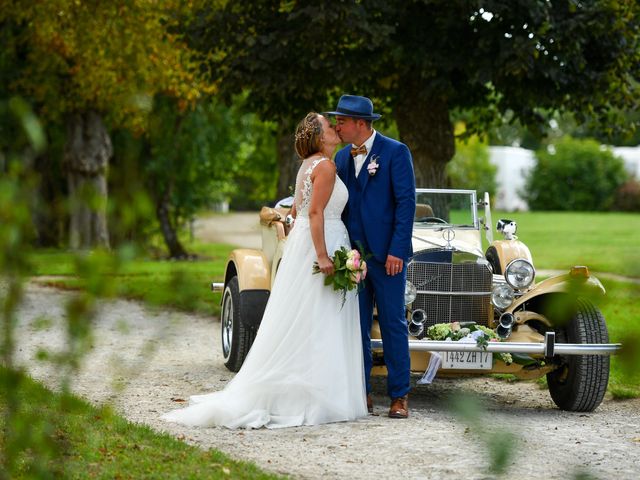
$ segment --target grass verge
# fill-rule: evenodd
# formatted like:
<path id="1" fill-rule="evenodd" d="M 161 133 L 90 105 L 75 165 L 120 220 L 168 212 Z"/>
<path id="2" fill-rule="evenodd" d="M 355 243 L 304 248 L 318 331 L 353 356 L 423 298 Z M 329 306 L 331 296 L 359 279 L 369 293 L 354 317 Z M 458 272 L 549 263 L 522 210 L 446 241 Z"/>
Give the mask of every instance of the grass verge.
<path id="1" fill-rule="evenodd" d="M 113 294 L 118 297 L 143 301 L 149 305 L 173 308 L 179 310 L 217 316 L 220 312 L 221 293 L 212 293 L 209 286 L 212 281 L 219 281 L 223 278 L 226 259 L 233 246 L 221 244 L 196 244 L 190 246 L 190 250 L 197 253 L 197 259 L 185 261 L 174 261 L 143 256 L 135 256 L 117 269 L 106 263 L 99 274 L 111 277 Z M 38 250 L 32 256 L 33 273 L 36 281 L 46 285 L 67 289 L 80 289 L 84 286 L 82 281 L 75 276 L 76 269 L 77 254 L 52 250 Z"/>
<path id="2" fill-rule="evenodd" d="M 130 423 L 107 408 L 97 408 L 74 396 L 53 393 L 38 383 L 25 376 L 13 374 L 16 394 L 21 409 L 18 416 L 13 418 L 19 422 L 30 422 L 27 429 L 23 423 L 22 432 L 28 431 L 30 437 L 0 435 L 0 456 L 11 455 L 12 467 L 9 478 L 155 478 L 172 479 L 195 478 L 220 479 L 273 479 L 281 477 L 263 472 L 255 464 L 233 460 L 216 450 L 203 451 L 178 440 L 166 434 L 160 434 L 145 426 Z M 8 399 L 7 392 L 0 392 L 0 413 L 6 413 Z M 19 425 L 7 426 L 4 414 L 0 418 L 0 426 L 5 434 Z M 6 369 L 0 369 L 0 375 L 9 375 Z"/>

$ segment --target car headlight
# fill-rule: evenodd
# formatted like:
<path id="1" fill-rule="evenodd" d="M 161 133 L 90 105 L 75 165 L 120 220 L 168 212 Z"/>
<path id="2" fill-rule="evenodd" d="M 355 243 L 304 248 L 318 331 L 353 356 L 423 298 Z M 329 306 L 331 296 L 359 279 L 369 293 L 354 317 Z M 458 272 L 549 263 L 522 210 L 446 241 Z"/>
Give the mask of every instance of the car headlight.
<path id="1" fill-rule="evenodd" d="M 516 259 L 509 263 L 505 271 L 505 278 L 508 284 L 515 289 L 525 289 L 531 285 L 535 278 L 535 270 L 533 266 L 529 261 L 522 259 Z"/>
<path id="2" fill-rule="evenodd" d="M 514 291 L 508 284 L 501 283 L 494 286 L 492 290 L 491 300 L 494 306 L 500 310 L 502 310 L 510 306 L 514 299 L 515 295 Z"/>
<path id="3" fill-rule="evenodd" d="M 409 305 L 410 304 L 416 299 L 417 295 L 417 291 L 415 287 L 411 282 L 407 281 L 405 287 L 404 297 L 404 301 L 405 305 Z"/>

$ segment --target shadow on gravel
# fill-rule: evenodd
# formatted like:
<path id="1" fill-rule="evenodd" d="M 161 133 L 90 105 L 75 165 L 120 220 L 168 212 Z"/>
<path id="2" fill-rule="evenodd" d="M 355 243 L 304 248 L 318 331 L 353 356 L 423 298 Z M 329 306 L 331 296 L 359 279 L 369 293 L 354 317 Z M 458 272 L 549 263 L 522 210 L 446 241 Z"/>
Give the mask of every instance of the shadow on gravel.
<path id="1" fill-rule="evenodd" d="M 418 376 L 413 376 L 412 381 L 412 388 L 410 394 L 410 409 L 431 409 L 443 413 L 448 413 L 451 408 L 451 399 L 458 396 L 472 396 L 487 410 L 498 410 L 503 413 L 507 413 L 511 411 L 559 411 L 552 401 L 547 391 L 541 388 L 533 381 L 506 382 L 488 377 L 473 377 L 452 379 L 438 378 L 430 385 L 417 385 Z M 372 384 L 375 403 L 382 406 L 388 403 L 386 395 L 386 377 L 372 377 Z"/>

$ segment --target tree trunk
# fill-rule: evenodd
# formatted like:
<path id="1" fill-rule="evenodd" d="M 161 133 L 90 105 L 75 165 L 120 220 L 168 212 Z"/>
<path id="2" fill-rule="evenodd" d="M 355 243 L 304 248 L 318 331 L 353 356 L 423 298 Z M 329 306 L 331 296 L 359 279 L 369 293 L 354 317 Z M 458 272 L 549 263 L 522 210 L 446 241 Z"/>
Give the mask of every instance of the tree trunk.
<path id="1" fill-rule="evenodd" d="M 287 122 L 283 122 L 282 127 L 278 130 L 277 147 L 277 161 L 279 174 L 277 188 L 277 200 L 287 197 L 294 194 L 296 178 L 297 172 L 299 168 L 300 162 L 295 152 L 294 143 L 294 134 L 293 129 Z"/>
<path id="2" fill-rule="evenodd" d="M 170 214 L 169 189 L 166 189 L 156 202 L 156 213 L 161 229 L 163 237 L 169 251 L 170 258 L 181 259 L 188 258 L 188 254 L 180 242 L 173 224 L 171 223 Z"/>
<path id="3" fill-rule="evenodd" d="M 109 239 L 106 215 L 107 201 L 108 197 L 106 176 L 108 171 L 108 164 L 113 152 L 111 140 L 99 114 L 92 111 L 73 114 L 68 121 L 68 135 L 64 153 L 69 191 L 70 211 L 70 229 L 69 238 L 71 249 L 88 249 L 96 247 L 109 248 Z"/>
<path id="4" fill-rule="evenodd" d="M 445 166 L 452 158 L 455 152 L 454 129 L 449 117 L 449 111 L 446 100 L 421 92 L 416 81 L 409 80 L 403 83 L 402 95 L 396 107 L 395 116 L 401 139 L 412 151 L 417 188 L 448 188 Z"/>

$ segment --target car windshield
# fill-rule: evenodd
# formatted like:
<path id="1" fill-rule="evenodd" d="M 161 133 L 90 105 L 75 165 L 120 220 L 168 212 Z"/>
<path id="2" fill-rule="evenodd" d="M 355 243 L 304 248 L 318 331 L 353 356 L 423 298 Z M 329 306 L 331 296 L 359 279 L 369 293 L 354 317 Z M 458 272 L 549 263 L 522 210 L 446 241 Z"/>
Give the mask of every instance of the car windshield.
<path id="1" fill-rule="evenodd" d="M 418 189 L 416 192 L 416 214 L 414 220 L 414 226 L 421 228 L 437 228 L 445 226 L 451 226 L 457 228 L 478 228 L 478 222 L 476 210 L 476 195 L 475 191 L 463 190 L 446 190 Z"/>

